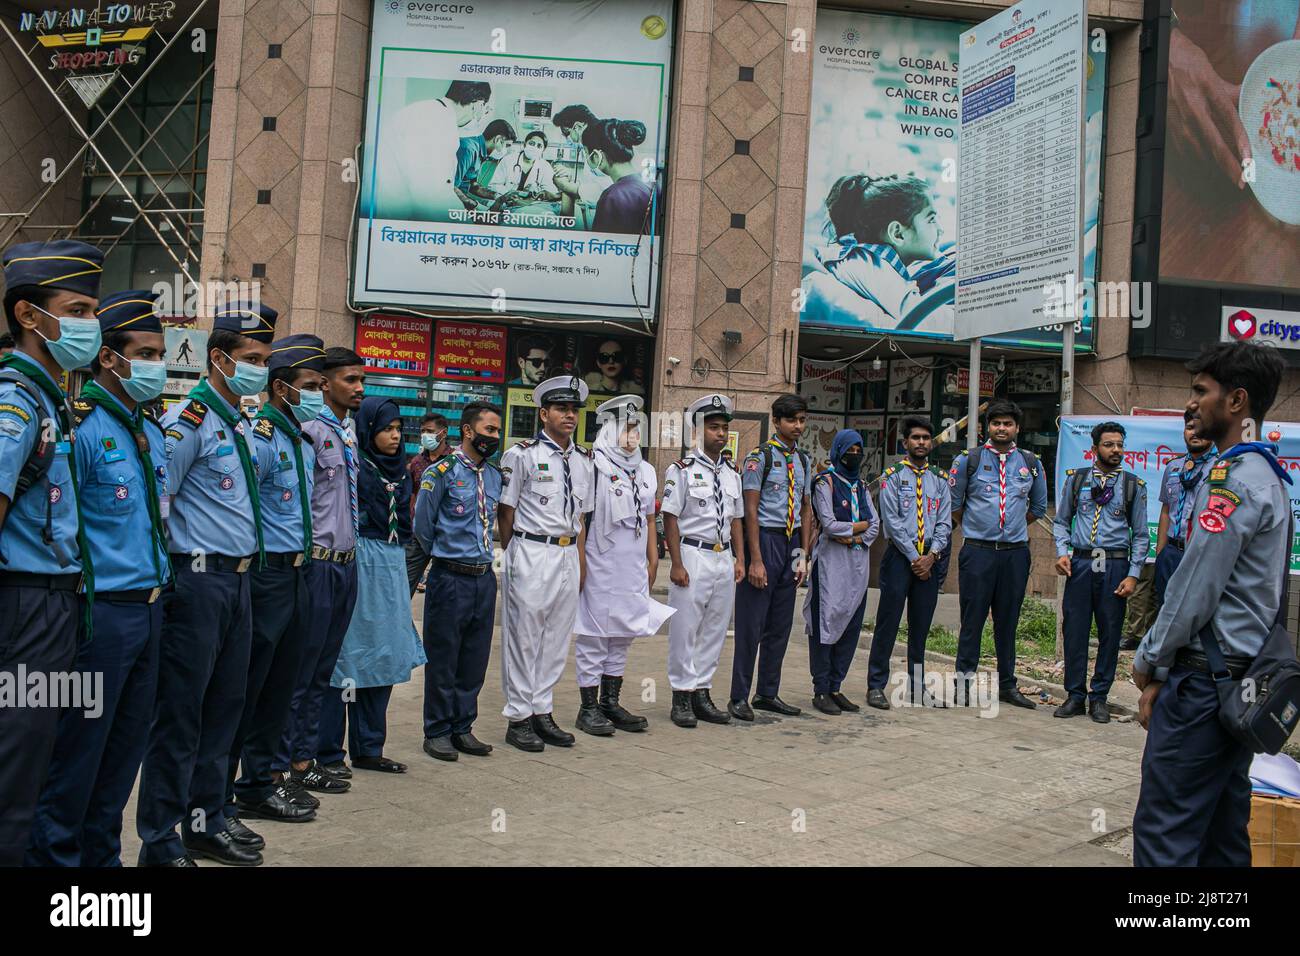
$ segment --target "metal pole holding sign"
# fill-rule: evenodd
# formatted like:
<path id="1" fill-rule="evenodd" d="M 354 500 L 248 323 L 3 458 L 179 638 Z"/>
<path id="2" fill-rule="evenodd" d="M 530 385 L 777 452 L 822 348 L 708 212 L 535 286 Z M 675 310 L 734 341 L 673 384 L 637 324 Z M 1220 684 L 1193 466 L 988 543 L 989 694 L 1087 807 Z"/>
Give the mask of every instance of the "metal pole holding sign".
<path id="1" fill-rule="evenodd" d="M 979 422 L 981 354 L 982 339 L 977 337 L 970 340 L 970 347 L 968 389 L 967 434 L 967 448 L 972 449 L 977 445 Z"/>

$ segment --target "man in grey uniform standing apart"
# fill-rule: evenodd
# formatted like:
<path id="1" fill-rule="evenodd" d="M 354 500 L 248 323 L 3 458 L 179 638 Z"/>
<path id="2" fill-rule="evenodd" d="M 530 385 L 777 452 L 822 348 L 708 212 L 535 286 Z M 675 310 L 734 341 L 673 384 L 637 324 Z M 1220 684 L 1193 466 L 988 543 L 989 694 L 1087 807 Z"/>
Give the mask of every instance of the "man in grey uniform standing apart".
<path id="1" fill-rule="evenodd" d="M 1284 364 L 1275 348 L 1250 342 L 1213 344 L 1187 366 L 1194 376 L 1187 408 L 1197 434 L 1224 450 L 1197 491 L 1185 553 L 1168 586 L 1159 617 L 1134 654 L 1134 680 L 1141 692 L 1138 720 L 1149 732 L 1143 757 L 1141 790 L 1134 818 L 1134 863 L 1139 866 L 1250 866 L 1248 826 L 1251 806 L 1250 768 L 1252 753 L 1220 724 L 1218 692 L 1201 642 L 1216 638 L 1233 681 L 1239 679 L 1263 645 L 1284 605 L 1290 526 L 1289 477 L 1276 460 L 1277 445 L 1253 441 L 1276 397 Z"/>

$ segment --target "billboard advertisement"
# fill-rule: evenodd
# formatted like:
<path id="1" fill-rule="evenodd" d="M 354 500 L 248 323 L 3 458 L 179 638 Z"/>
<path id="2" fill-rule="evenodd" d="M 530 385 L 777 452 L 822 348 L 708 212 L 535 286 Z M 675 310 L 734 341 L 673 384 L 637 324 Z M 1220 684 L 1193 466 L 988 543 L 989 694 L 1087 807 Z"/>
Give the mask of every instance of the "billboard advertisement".
<path id="1" fill-rule="evenodd" d="M 809 154 L 804 233 L 801 325 L 952 341 L 957 260 L 956 234 L 959 115 L 957 77 L 959 37 L 970 25 L 958 22 L 820 9 L 817 16 L 809 140 L 819 145 Z M 1106 52 L 1089 49 L 1087 59 L 1084 276 L 1096 277 L 1106 64 Z M 986 338 L 987 343 L 1059 350 L 1062 337 L 1059 324 Z M 1076 348 L 1082 351 L 1092 347 L 1093 321 L 1086 314 L 1077 327 Z"/>
<path id="2" fill-rule="evenodd" d="M 379 0 L 374 5 L 358 224 L 353 267 L 353 297 L 362 303 L 645 319 L 655 316 L 674 7 L 669 0 L 592 0 L 588 2 L 479 0 L 430 14 L 423 3 Z"/>
<path id="3" fill-rule="evenodd" d="M 356 325 L 355 352 L 365 361 L 365 371 L 387 374 L 428 376 L 432 324 L 429 318 L 370 313 L 358 317 Z"/>
<path id="4" fill-rule="evenodd" d="M 1300 289 L 1300 257 L 1294 254 L 1300 222 L 1300 0 L 1180 0 L 1170 34 L 1159 272 L 1162 282 L 1195 286 Z"/>

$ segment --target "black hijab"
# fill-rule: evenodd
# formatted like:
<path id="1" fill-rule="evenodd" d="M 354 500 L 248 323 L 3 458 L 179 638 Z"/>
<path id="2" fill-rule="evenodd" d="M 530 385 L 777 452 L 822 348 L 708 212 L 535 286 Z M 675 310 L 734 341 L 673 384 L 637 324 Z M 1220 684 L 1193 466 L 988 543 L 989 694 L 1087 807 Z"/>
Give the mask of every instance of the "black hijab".
<path id="1" fill-rule="evenodd" d="M 395 455 L 382 455 L 374 447 L 373 438 L 393 421 L 401 418 L 400 408 L 392 398 L 373 396 L 364 399 L 356 415 L 357 439 L 362 458 L 358 483 L 359 520 L 361 536 L 387 542 L 389 534 L 390 493 L 386 485 L 393 484 L 399 541 L 405 545 L 411 534 L 410 502 L 412 493 L 411 481 L 407 468 L 407 456 L 401 446 Z"/>

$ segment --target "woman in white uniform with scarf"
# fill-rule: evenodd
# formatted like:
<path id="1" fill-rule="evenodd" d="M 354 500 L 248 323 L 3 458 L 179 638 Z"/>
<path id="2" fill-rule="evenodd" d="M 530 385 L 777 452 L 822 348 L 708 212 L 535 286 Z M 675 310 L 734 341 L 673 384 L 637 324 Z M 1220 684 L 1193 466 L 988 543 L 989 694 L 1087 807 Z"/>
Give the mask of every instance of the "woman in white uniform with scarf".
<path id="1" fill-rule="evenodd" d="M 656 471 L 641 455 L 640 411 L 644 402 L 639 396 L 625 395 L 604 402 L 596 411 L 603 424 L 593 446 L 593 462 L 596 471 L 594 508 L 586 540 L 587 578 L 579 599 L 575 651 L 581 706 L 576 722 L 578 729 L 596 736 L 609 736 L 617 730 L 641 731 L 647 728 L 646 718 L 629 713 L 619 702 L 628 652 L 634 638 L 655 635 L 674 610 L 650 598 L 650 588 L 656 574 L 658 560 L 654 520 Z"/>

